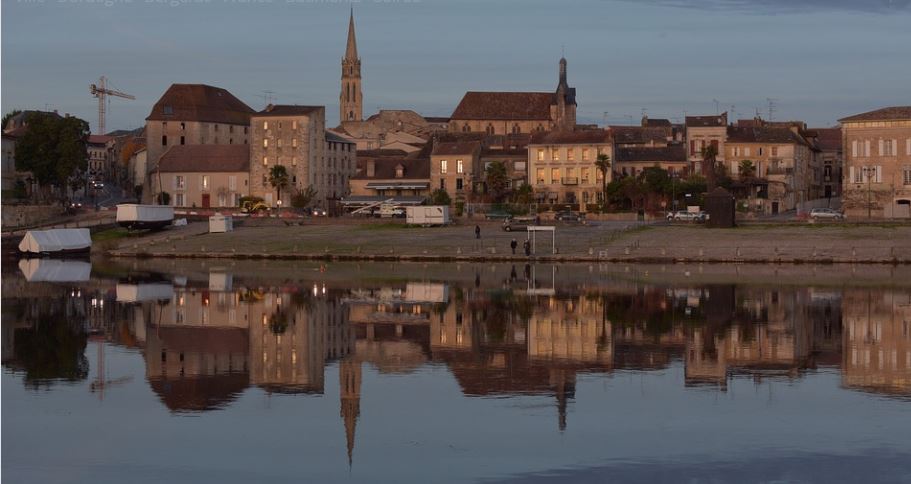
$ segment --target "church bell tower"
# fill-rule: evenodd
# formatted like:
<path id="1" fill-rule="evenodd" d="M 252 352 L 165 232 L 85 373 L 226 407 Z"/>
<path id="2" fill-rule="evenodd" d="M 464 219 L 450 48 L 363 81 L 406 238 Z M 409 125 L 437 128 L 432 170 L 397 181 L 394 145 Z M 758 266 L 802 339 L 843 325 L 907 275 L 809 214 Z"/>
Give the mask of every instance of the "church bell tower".
<path id="1" fill-rule="evenodd" d="M 349 121 L 362 121 L 361 67 L 361 62 L 357 53 L 355 30 L 352 7 L 349 19 L 349 23 L 346 52 L 341 64 L 342 69 L 341 80 L 340 107 L 340 124 Z"/>

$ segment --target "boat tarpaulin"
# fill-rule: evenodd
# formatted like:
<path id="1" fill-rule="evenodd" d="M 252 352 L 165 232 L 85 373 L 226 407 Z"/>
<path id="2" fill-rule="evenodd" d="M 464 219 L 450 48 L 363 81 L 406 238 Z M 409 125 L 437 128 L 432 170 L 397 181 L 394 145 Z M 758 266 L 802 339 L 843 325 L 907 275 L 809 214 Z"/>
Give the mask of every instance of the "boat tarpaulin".
<path id="1" fill-rule="evenodd" d="M 92 243 L 89 229 L 57 229 L 28 231 L 19 245 L 19 250 L 23 252 L 34 253 L 73 252 L 90 249 Z"/>
<path id="2" fill-rule="evenodd" d="M 48 259 L 23 259 L 19 261 L 19 267 L 28 282 L 82 282 L 89 281 L 91 272 L 91 263 L 86 261 L 70 260 Z"/>

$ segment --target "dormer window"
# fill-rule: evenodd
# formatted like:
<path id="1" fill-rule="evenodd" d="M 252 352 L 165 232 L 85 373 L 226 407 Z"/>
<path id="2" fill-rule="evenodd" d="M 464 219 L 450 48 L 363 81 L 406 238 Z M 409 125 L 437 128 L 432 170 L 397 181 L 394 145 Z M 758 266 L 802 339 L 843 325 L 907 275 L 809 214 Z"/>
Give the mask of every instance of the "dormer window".
<path id="1" fill-rule="evenodd" d="M 398 178 L 403 178 L 404 176 L 404 166 L 401 164 L 397 164 L 395 170 L 395 177 Z"/>
<path id="2" fill-rule="evenodd" d="M 162 108 L 162 113 L 165 115 L 172 115 L 173 113 L 173 109 L 171 105 L 164 105 Z"/>

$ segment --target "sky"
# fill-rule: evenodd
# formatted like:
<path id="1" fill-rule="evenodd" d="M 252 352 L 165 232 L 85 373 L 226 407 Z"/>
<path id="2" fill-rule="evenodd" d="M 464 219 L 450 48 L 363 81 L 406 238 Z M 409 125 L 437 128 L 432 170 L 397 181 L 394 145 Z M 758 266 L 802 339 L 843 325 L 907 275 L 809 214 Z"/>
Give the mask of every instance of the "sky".
<path id="1" fill-rule="evenodd" d="M 274 103 L 326 105 L 329 126 L 338 123 L 340 59 L 344 55 L 349 8 L 354 7 L 359 53 L 362 60 L 364 116 L 381 109 L 413 109 L 427 116 L 449 116 L 466 91 L 551 91 L 556 89 L 559 57 L 567 57 L 569 84 L 577 89 L 578 123 L 636 124 L 643 114 L 680 121 L 683 116 L 732 111 L 734 118 L 769 116 L 770 99 L 775 120 L 804 120 L 813 127 L 833 126 L 842 117 L 890 105 L 911 105 L 911 0 L 200 0 L 3 0 L 2 5 L 2 57 L 0 61 L 0 101 L 4 113 L 14 109 L 55 109 L 97 124 L 97 103 L 88 86 L 104 74 L 114 88 L 135 95 L 137 100 L 110 99 L 107 130 L 140 128 L 153 105 L 171 83 L 204 83 L 225 88 L 255 109 L 264 108 L 268 90 Z"/>

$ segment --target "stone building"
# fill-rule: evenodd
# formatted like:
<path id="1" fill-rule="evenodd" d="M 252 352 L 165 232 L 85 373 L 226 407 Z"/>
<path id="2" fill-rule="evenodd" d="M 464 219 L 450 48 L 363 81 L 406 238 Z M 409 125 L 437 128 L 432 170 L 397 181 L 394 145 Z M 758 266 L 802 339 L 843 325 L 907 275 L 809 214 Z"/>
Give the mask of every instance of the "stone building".
<path id="1" fill-rule="evenodd" d="M 883 290 L 854 289 L 845 292 L 841 307 L 844 317 L 842 383 L 845 387 L 863 391 L 891 395 L 907 396 L 911 391 L 911 320 L 911 300 L 906 292 Z"/>
<path id="2" fill-rule="evenodd" d="M 249 129 L 250 117 L 255 111 L 224 89 L 202 84 L 172 84 L 153 107 L 146 121 L 147 159 L 148 175 L 155 171 L 160 157 L 172 146 L 181 145 L 246 145 L 250 139 Z M 143 189 L 143 199 L 148 202 L 152 200 L 156 194 L 151 190 Z M 146 187 L 152 182 L 147 175 Z"/>
<path id="3" fill-rule="evenodd" d="M 689 164 L 687 158 L 686 149 L 681 143 L 664 147 L 615 147 L 612 168 L 613 172 L 623 176 L 636 176 L 647 168 L 658 167 L 668 171 L 670 175 L 685 178 L 689 172 Z"/>
<path id="4" fill-rule="evenodd" d="M 558 87 L 555 92 L 467 92 L 451 115 L 448 125 L 451 132 L 477 132 L 501 135 L 551 131 L 556 130 L 572 131 L 576 125 L 576 88 L 569 87 L 567 81 L 567 64 L 565 58 L 561 58 L 560 62 Z"/>
<path id="5" fill-rule="evenodd" d="M 179 207 L 222 208 L 239 206 L 239 198 L 249 193 L 249 178 L 250 168 L 249 147 L 244 145 L 180 145 L 172 147 L 160 157 L 157 170 L 152 176 L 152 186 L 155 193 L 162 191 L 169 193 L 171 206 Z"/>
<path id="6" fill-rule="evenodd" d="M 541 202 L 558 203 L 595 203 L 602 197 L 603 175 L 596 165 L 597 158 L 601 153 L 612 157 L 612 145 L 609 131 L 600 129 L 571 132 L 563 132 L 557 131 L 535 135 L 528 146 L 528 166 L 529 182 L 535 191 L 535 195 Z M 607 183 L 613 176 L 608 169 Z"/>
<path id="7" fill-rule="evenodd" d="M 822 167 L 822 198 L 841 197 L 843 166 L 844 162 L 842 140 L 842 129 L 838 128 L 816 128 L 812 129 L 816 134 L 817 145 L 819 149 L 818 157 Z"/>
<path id="8" fill-rule="evenodd" d="M 334 131 L 356 142 L 358 150 L 390 149 L 402 149 L 409 152 L 418 150 L 435 133 L 447 130 L 439 123 L 433 123 L 413 110 L 382 110 L 363 121 L 344 121 Z"/>
<path id="9" fill-rule="evenodd" d="M 845 159 L 843 197 L 845 213 L 850 217 L 896 218 L 911 219 L 911 105 L 885 108 L 840 119 L 843 135 L 843 147 Z"/>
<path id="10" fill-rule="evenodd" d="M 394 204 L 420 204 L 430 193 L 430 160 L 406 157 L 402 151 L 392 150 L 388 153 L 359 152 L 359 170 L 350 180 L 350 195 L 343 200 L 345 205 L 353 208 L 392 199 Z"/>
<path id="11" fill-rule="evenodd" d="M 291 207 L 291 198 L 294 192 L 312 187 L 318 191 L 313 204 L 324 206 L 332 193 L 328 192 L 326 154 L 326 108 L 321 106 L 270 105 L 251 117 L 250 177 L 250 195 L 262 197 L 271 208 L 279 205 Z M 281 190 L 282 204 L 278 204 L 278 191 L 269 180 L 272 167 L 282 165 L 288 173 L 290 187 Z"/>
<path id="12" fill-rule="evenodd" d="M 435 144 L 431 155 L 430 170 L 430 184 L 431 190 L 439 189 L 447 192 L 453 201 L 470 201 L 473 194 L 483 193 L 484 171 L 480 161 L 482 145 L 480 141 L 462 141 L 460 142 L 441 142 Z"/>
<path id="13" fill-rule="evenodd" d="M 712 116 L 689 116 L 685 117 L 686 140 L 688 148 L 688 156 L 691 166 L 691 172 L 706 175 L 706 169 L 703 165 L 703 150 L 710 146 L 714 146 L 717 152 L 716 161 L 724 163 L 726 154 L 725 143 L 727 135 L 728 116 L 726 112 L 720 115 Z"/>
<path id="14" fill-rule="evenodd" d="M 814 198 L 811 188 L 813 178 L 810 168 L 813 153 L 811 144 L 794 129 L 779 127 L 762 126 L 760 127 L 731 127 L 727 129 L 726 151 L 724 161 L 719 155 L 719 162 L 724 163 L 727 173 L 734 179 L 743 178 L 740 171 L 742 162 L 750 161 L 753 167 L 752 177 L 767 180 L 767 194 L 750 201 L 754 208 L 765 213 L 773 214 L 797 208 L 799 204 Z"/>
<path id="15" fill-rule="evenodd" d="M 113 172 L 114 156 L 113 151 L 113 147 L 115 139 L 113 136 L 101 135 L 90 135 L 87 140 L 86 147 L 88 158 L 87 168 L 90 175 L 93 179 L 102 180 L 109 180 Z"/>

